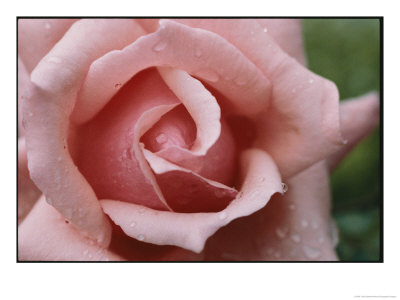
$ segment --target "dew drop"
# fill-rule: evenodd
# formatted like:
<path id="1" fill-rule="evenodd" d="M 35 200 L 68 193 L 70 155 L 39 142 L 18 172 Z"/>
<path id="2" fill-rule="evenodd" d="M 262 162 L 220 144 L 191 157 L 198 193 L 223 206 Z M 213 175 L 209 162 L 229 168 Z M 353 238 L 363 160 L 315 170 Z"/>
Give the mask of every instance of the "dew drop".
<path id="1" fill-rule="evenodd" d="M 61 63 L 61 59 L 57 57 L 51 56 L 53 57 L 48 57 L 46 60 L 47 62 L 54 63 L 58 64 Z"/>
<path id="2" fill-rule="evenodd" d="M 317 229 L 319 226 L 317 221 L 315 220 L 314 219 L 311 223 L 311 227 L 314 229 Z"/>
<path id="3" fill-rule="evenodd" d="M 159 52 L 166 48 L 167 44 L 167 41 L 163 40 L 165 41 L 160 41 L 156 44 L 154 45 L 152 49 L 154 50 L 152 51 Z"/>
<path id="4" fill-rule="evenodd" d="M 202 56 L 202 50 L 200 48 L 196 48 L 195 51 L 195 56 L 199 58 L 200 57 Z"/>
<path id="5" fill-rule="evenodd" d="M 156 142 L 159 144 L 163 144 L 167 142 L 168 139 L 166 135 L 167 134 L 161 133 L 156 137 Z"/>
<path id="6" fill-rule="evenodd" d="M 227 213 L 225 211 L 221 211 L 223 212 L 219 213 L 219 219 L 222 220 L 226 219 L 227 217 Z"/>
<path id="7" fill-rule="evenodd" d="M 64 221 L 65 221 L 65 224 L 69 224 L 69 222 L 66 218 Z"/>
<path id="8" fill-rule="evenodd" d="M 132 228 L 136 226 L 136 222 L 134 221 L 132 222 L 131 222 L 129 226 L 132 227 Z"/>
<path id="9" fill-rule="evenodd" d="M 287 236 L 288 230 L 289 229 L 285 227 L 283 228 L 279 227 L 277 228 L 276 228 L 275 232 L 277 236 L 279 239 L 283 239 Z"/>
<path id="10" fill-rule="evenodd" d="M 219 75 L 214 71 L 210 69 L 203 69 L 205 70 L 201 70 L 195 73 L 195 75 L 204 79 L 205 80 L 212 82 L 217 82 L 219 79 Z"/>
<path id="11" fill-rule="evenodd" d="M 290 204 L 289 207 L 290 211 L 291 209 L 292 211 L 296 209 L 296 208 L 295 204 Z"/>
<path id="12" fill-rule="evenodd" d="M 344 145 L 348 144 L 348 140 L 343 140 L 343 145 Z"/>
<path id="13" fill-rule="evenodd" d="M 51 28 L 51 24 L 47 22 L 46 22 L 44 26 L 46 29 L 50 29 Z"/>
<path id="14" fill-rule="evenodd" d="M 268 248 L 267 250 L 267 254 L 271 255 L 272 253 L 273 255 L 274 249 L 272 248 Z"/>
<path id="15" fill-rule="evenodd" d="M 283 193 L 286 193 L 288 191 L 288 187 L 285 183 L 281 183 L 282 187 Z"/>
<path id="16" fill-rule="evenodd" d="M 143 215 L 144 214 L 146 209 L 144 207 L 140 207 L 138 211 L 139 213 L 139 214 Z"/>
<path id="17" fill-rule="evenodd" d="M 280 258 L 281 257 L 280 252 L 279 253 L 278 251 L 274 253 L 274 255 L 276 258 Z"/>
<path id="18" fill-rule="evenodd" d="M 324 236 L 323 238 L 322 236 L 318 238 L 318 242 L 321 243 L 323 243 L 325 241 Z"/>
<path id="19" fill-rule="evenodd" d="M 250 34 L 253 35 L 254 35 L 254 31 L 251 31 Z"/>
<path id="20" fill-rule="evenodd" d="M 301 236 L 299 234 L 295 233 L 290 236 L 291 240 L 295 242 L 296 243 L 300 243 L 301 241 Z"/>
<path id="21" fill-rule="evenodd" d="M 92 258 L 92 254 L 89 254 L 88 257 L 91 258 Z"/>
<path id="22" fill-rule="evenodd" d="M 31 112 L 28 114 L 31 118 L 33 115 L 33 113 Z"/>
<path id="23" fill-rule="evenodd" d="M 143 234 L 139 234 L 138 236 L 138 240 L 141 241 L 142 241 L 146 238 L 145 237 Z"/>
<path id="24" fill-rule="evenodd" d="M 260 177 L 258 181 L 260 182 L 264 182 L 265 180 L 264 176 L 263 178 L 262 176 L 261 179 Z"/>
<path id="25" fill-rule="evenodd" d="M 269 29 L 265 28 L 264 27 L 263 32 L 267 33 L 265 32 L 268 32 L 268 30 Z"/>
<path id="26" fill-rule="evenodd" d="M 120 83 L 116 83 L 115 85 L 114 83 L 114 88 L 117 89 L 121 88 L 122 84 Z"/>
<path id="27" fill-rule="evenodd" d="M 59 161 L 63 160 L 62 159 L 62 157 L 60 156 L 56 159 Z"/>
<path id="28" fill-rule="evenodd" d="M 302 220 L 301 221 L 301 226 L 304 228 L 308 227 L 308 221 L 304 219 Z"/>
<path id="29" fill-rule="evenodd" d="M 296 89 L 294 87 L 291 91 L 293 94 L 296 93 Z"/>
<path id="30" fill-rule="evenodd" d="M 314 81 L 311 77 L 308 81 L 311 85 Z"/>
<path id="31" fill-rule="evenodd" d="M 311 259 L 314 259 L 319 257 L 321 252 L 320 251 L 319 249 L 313 247 L 307 246 L 303 246 L 303 250 L 306 256 Z"/>
<path id="32" fill-rule="evenodd" d="M 217 198 L 221 198 L 226 196 L 227 192 L 226 191 L 222 189 L 218 189 L 217 191 L 216 189 L 214 193 Z"/>
<path id="33" fill-rule="evenodd" d="M 51 198 L 50 197 L 46 197 L 46 202 L 51 205 L 53 204 L 53 202 Z"/>
<path id="34" fill-rule="evenodd" d="M 243 86 L 247 84 L 248 83 L 248 79 L 243 77 L 241 77 L 243 78 L 239 77 L 235 79 L 234 82 L 235 84 L 239 86 Z"/>
<path id="35" fill-rule="evenodd" d="M 85 255 L 85 257 L 88 253 L 88 249 L 86 249 L 85 251 L 84 249 L 83 255 Z"/>

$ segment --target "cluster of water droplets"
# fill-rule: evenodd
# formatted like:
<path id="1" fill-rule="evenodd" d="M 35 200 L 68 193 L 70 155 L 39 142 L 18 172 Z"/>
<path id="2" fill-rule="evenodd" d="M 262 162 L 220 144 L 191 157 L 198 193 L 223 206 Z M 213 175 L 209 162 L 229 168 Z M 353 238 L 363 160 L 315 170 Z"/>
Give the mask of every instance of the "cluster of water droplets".
<path id="1" fill-rule="evenodd" d="M 215 83 L 219 81 L 221 76 L 217 71 L 211 68 L 207 67 L 207 68 L 197 70 L 192 74 L 206 80 Z M 249 78 L 248 74 L 241 74 L 237 77 L 231 72 L 227 72 L 223 77 L 224 81 L 229 81 L 233 80 L 236 85 L 240 87 L 244 86 L 249 83 Z M 166 49 L 168 45 L 168 41 L 165 39 L 161 39 L 157 42 L 156 42 L 152 48 L 153 52 L 160 53 Z M 203 57 L 203 51 L 199 45 L 194 47 L 193 55 L 197 60 Z M 267 29 L 265 27 L 264 32 L 267 32 Z"/>

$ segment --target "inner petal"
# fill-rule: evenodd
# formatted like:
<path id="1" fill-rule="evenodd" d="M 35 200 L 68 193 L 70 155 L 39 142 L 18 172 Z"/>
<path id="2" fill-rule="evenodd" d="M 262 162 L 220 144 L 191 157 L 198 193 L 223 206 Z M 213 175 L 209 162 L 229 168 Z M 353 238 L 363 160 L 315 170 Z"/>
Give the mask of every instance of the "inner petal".
<path id="1" fill-rule="evenodd" d="M 141 140 L 147 149 L 153 152 L 157 152 L 172 146 L 177 146 L 184 149 L 190 149 L 196 137 L 196 126 L 189 114 L 183 105 L 179 105 L 179 106 L 167 113 L 148 131 L 144 135 Z"/>

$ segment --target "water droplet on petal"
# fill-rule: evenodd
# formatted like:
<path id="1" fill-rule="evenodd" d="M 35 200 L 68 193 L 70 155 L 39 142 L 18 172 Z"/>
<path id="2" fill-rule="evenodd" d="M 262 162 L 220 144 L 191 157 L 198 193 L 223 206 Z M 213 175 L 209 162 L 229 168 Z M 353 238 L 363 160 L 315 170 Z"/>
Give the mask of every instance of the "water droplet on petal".
<path id="1" fill-rule="evenodd" d="M 51 205 L 53 204 L 53 202 L 51 198 L 50 197 L 46 197 L 46 202 Z"/>
<path id="2" fill-rule="evenodd" d="M 145 237 L 143 234 L 139 234 L 138 236 L 138 240 L 141 241 L 142 241 L 146 238 Z"/>
<path id="3" fill-rule="evenodd" d="M 31 112 L 30 111 L 28 115 L 31 117 L 33 116 L 33 113 Z"/>
<path id="4" fill-rule="evenodd" d="M 319 226 L 317 221 L 316 220 L 312 220 L 311 225 L 311 226 L 313 229 L 317 229 Z"/>
<path id="5" fill-rule="evenodd" d="M 144 207 L 140 207 L 138 211 L 139 213 L 139 214 L 143 215 L 144 214 L 146 209 Z"/>
<path id="6" fill-rule="evenodd" d="M 308 81 L 310 84 L 314 82 L 314 81 L 311 77 Z"/>
<path id="7" fill-rule="evenodd" d="M 259 177 L 259 182 L 264 182 L 265 180 L 264 176 L 263 178 L 262 176 L 260 179 Z"/>
<path id="8" fill-rule="evenodd" d="M 296 93 L 296 89 L 294 87 L 291 91 L 293 94 Z"/>
<path id="9" fill-rule="evenodd" d="M 44 26 L 45 26 L 46 29 L 50 29 L 51 28 L 51 24 L 47 22 L 46 22 Z"/>
<path id="10" fill-rule="evenodd" d="M 114 87 L 115 89 L 119 89 L 122 85 L 121 83 L 117 83 L 113 85 L 115 86 Z"/>
<path id="11" fill-rule="evenodd" d="M 200 48 L 196 48 L 195 51 L 195 56 L 199 58 L 200 57 L 202 56 L 202 50 Z"/>
<path id="12" fill-rule="evenodd" d="M 159 52 L 166 48 L 167 44 L 167 41 L 165 40 L 161 40 L 163 41 L 160 41 L 153 46 L 153 50 L 156 52 Z"/>
<path id="13" fill-rule="evenodd" d="M 348 144 L 348 140 L 343 140 L 343 145 L 344 145 Z"/>
<path id="14" fill-rule="evenodd" d="M 219 75 L 214 71 L 210 69 L 203 69 L 205 70 L 201 70 L 195 73 L 195 75 L 204 79 L 205 80 L 212 82 L 217 82 L 219 79 Z"/>
<path id="15" fill-rule="evenodd" d="M 62 159 L 62 157 L 60 156 L 56 159 L 59 161 L 63 160 Z"/>
<path id="16" fill-rule="evenodd" d="M 296 208 L 295 204 L 290 204 L 289 207 L 290 210 L 295 210 Z"/>
<path id="17" fill-rule="evenodd" d="M 312 247 L 308 246 L 304 245 L 306 246 L 303 246 L 303 250 L 306 256 L 311 259 L 314 259 L 319 257 L 321 252 L 319 249 Z"/>
<path id="18" fill-rule="evenodd" d="M 281 256 L 279 252 L 278 251 L 274 253 L 274 255 L 276 258 L 280 258 Z"/>
<path id="19" fill-rule="evenodd" d="M 308 227 L 308 221 L 304 219 L 302 220 L 301 221 L 301 226 L 305 228 Z"/>
<path id="20" fill-rule="evenodd" d="M 263 32 L 267 33 L 265 32 L 268 32 L 268 30 L 269 29 L 265 28 L 264 27 Z"/>
<path id="21" fill-rule="evenodd" d="M 271 255 L 272 253 L 273 255 L 274 249 L 272 248 L 268 248 L 267 250 L 267 254 Z"/>
<path id="22" fill-rule="evenodd" d="M 156 142 L 159 144 L 163 144 L 167 142 L 168 138 L 166 135 L 167 134 L 161 133 L 156 137 Z"/>
<path id="23" fill-rule="evenodd" d="M 130 227 L 135 227 L 136 226 L 136 222 L 134 221 L 130 223 Z"/>
<path id="24" fill-rule="evenodd" d="M 58 64 L 61 63 L 61 59 L 57 57 L 51 56 L 53 57 L 48 57 L 46 60 L 47 62 L 54 63 Z"/>
<path id="25" fill-rule="evenodd" d="M 92 254 L 89 254 L 88 257 L 91 258 L 92 258 Z"/>
<path id="26" fill-rule="evenodd" d="M 247 84 L 248 82 L 248 78 L 243 77 L 239 77 L 235 79 L 234 78 L 234 83 L 239 86 L 243 86 Z"/>
<path id="27" fill-rule="evenodd" d="M 321 243 L 323 243 L 325 241 L 324 236 L 323 238 L 322 236 L 318 238 L 318 242 Z"/>
<path id="28" fill-rule="evenodd" d="M 288 190 L 288 186 L 284 183 L 281 183 L 282 185 L 283 194 L 284 192 L 285 194 Z"/>
<path id="29" fill-rule="evenodd" d="M 277 228 L 276 228 L 275 232 L 279 239 L 283 239 L 287 236 L 288 230 L 288 228 L 284 227 L 279 227 Z"/>
<path id="30" fill-rule="evenodd" d="M 88 249 L 86 249 L 85 251 L 84 249 L 83 255 L 85 255 L 85 257 L 88 253 Z"/>
<path id="31" fill-rule="evenodd" d="M 301 236 L 299 234 L 295 233 L 290 236 L 291 240 L 295 242 L 296 243 L 300 243 L 301 241 Z"/>
<path id="32" fill-rule="evenodd" d="M 226 219 L 227 217 L 227 213 L 224 211 L 223 211 L 219 213 L 219 219 L 222 220 Z"/>

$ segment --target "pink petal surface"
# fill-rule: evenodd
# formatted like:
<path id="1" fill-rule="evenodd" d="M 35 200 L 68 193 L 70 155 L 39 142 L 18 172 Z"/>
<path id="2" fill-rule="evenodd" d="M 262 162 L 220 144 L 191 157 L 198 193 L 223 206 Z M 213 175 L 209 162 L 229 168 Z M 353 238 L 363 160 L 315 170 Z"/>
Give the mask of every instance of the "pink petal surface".
<path id="1" fill-rule="evenodd" d="M 340 133 L 339 124 L 338 92 L 336 86 L 331 82 L 309 71 L 282 50 L 275 41 L 256 20 L 246 19 L 237 19 L 233 20 L 219 19 L 202 20 L 198 19 L 179 20 L 193 27 L 199 27 L 217 33 L 231 43 L 256 65 L 271 82 L 273 88 L 270 106 L 267 113 L 259 117 L 257 125 L 260 135 L 255 145 L 264 149 L 274 158 L 283 177 L 288 178 L 339 149 L 343 143 Z"/>
<path id="2" fill-rule="evenodd" d="M 160 191 L 155 191 L 149 179 L 154 180 L 152 173 L 143 157 L 139 148 L 139 142 L 142 135 L 162 116 L 179 104 L 179 100 L 167 87 L 155 69 L 149 69 L 138 74 L 128 82 L 96 117 L 80 128 L 80 145 L 78 166 L 96 192 L 98 198 L 111 198 L 143 205 L 157 209 L 165 210 L 167 206 L 160 201 Z M 151 109 L 162 107 L 158 115 L 151 115 Z M 169 137 L 169 132 L 164 133 Z"/>
<path id="3" fill-rule="evenodd" d="M 259 19 L 251 20 L 258 23 L 262 28 L 263 32 L 267 33 L 274 38 L 274 39 L 282 49 L 284 51 L 303 65 L 305 65 L 305 58 L 302 37 L 302 28 L 300 19 L 277 19 L 273 18 L 271 19 L 265 18 L 267 19 Z M 139 19 L 138 22 L 147 32 L 153 32 L 157 30 L 159 26 L 159 19 Z M 203 28 L 207 25 L 202 26 L 197 25 L 203 23 L 214 22 L 209 20 L 179 19 L 173 19 L 173 20 L 190 26 Z M 250 36 L 256 32 L 250 31 Z"/>
<path id="4" fill-rule="evenodd" d="M 334 248 L 334 242 L 331 237 L 335 232 L 334 226 L 330 220 L 330 208 L 329 177 L 325 163 L 321 162 L 300 173 L 292 178 L 287 182 L 288 192 L 283 195 L 275 195 L 263 209 L 246 218 L 236 220 L 218 231 L 207 243 L 203 254 L 206 260 L 232 260 L 251 261 L 255 260 L 288 261 L 314 261 L 319 260 L 326 261 L 337 260 Z"/>
<path id="5" fill-rule="evenodd" d="M 372 92 L 365 95 L 352 99 L 341 102 L 340 107 L 340 119 L 343 137 L 346 141 L 346 145 L 339 151 L 330 156 L 327 162 L 330 169 L 334 169 L 342 160 L 358 143 L 375 129 L 379 121 L 379 98 L 377 93 Z"/>
<path id="6" fill-rule="evenodd" d="M 294 58 L 303 65 L 306 65 L 306 61 L 304 51 L 302 35 L 302 30 L 301 19 L 259 19 L 255 20 L 263 27 L 263 32 L 268 32 L 274 39 L 280 47 L 284 51 L 288 54 Z"/>
<path id="7" fill-rule="evenodd" d="M 148 67 L 165 65 L 179 69 L 183 69 L 189 73 L 205 81 L 225 95 L 231 100 L 232 109 L 245 114 L 255 114 L 265 109 L 268 104 L 271 86 L 267 78 L 245 57 L 234 47 L 219 36 L 207 31 L 191 28 L 172 21 L 163 20 L 159 30 L 154 33 L 144 36 L 121 51 L 113 51 L 93 63 L 80 93 L 75 111 L 74 120 L 79 123 L 85 122 L 94 116 L 109 100 L 116 93 L 115 84 L 122 85 L 138 72 Z"/>
<path id="8" fill-rule="evenodd" d="M 41 194 L 41 192 L 36 186 L 31 179 L 29 174 L 27 156 L 25 144 L 25 139 L 22 137 L 18 139 L 18 225 L 25 218 L 30 211 L 33 206 L 39 198 Z"/>
<path id="9" fill-rule="evenodd" d="M 260 150 L 253 149 L 247 151 L 242 154 L 241 163 L 242 186 L 241 191 L 236 198 L 227 208 L 220 212 L 216 213 L 200 213 L 182 214 L 170 212 L 153 210 L 142 206 L 113 200 L 101 200 L 101 204 L 104 210 L 116 224 L 120 226 L 127 235 L 142 241 L 159 245 L 175 245 L 196 252 L 200 252 L 203 248 L 206 240 L 220 228 L 237 218 L 248 215 L 262 208 L 268 201 L 272 195 L 277 192 L 282 192 L 282 188 L 279 174 L 273 162 L 267 154 Z"/>
<path id="10" fill-rule="evenodd" d="M 118 261 L 123 260 L 121 257 L 101 247 L 83 235 L 71 224 L 66 221 L 63 215 L 46 202 L 43 196 L 34 207 L 30 213 L 18 228 L 18 259 L 23 261 L 26 260 L 30 261 L 34 260 L 39 261 L 109 261 L 107 260 Z"/>
<path id="11" fill-rule="evenodd" d="M 24 101 L 30 97 L 30 91 L 32 87 L 30 80 L 29 74 L 24 64 L 20 58 L 19 56 L 18 59 L 18 135 L 22 137 L 25 133 L 24 125 L 23 124 L 22 105 L 23 101 Z"/>
<path id="12" fill-rule="evenodd" d="M 106 20 L 92 19 L 77 21 L 64 36 L 40 62 L 31 75 L 31 80 L 35 86 L 30 101 L 24 101 L 23 113 L 26 124 L 26 141 L 28 152 L 29 169 L 33 180 L 42 191 L 48 196 L 48 200 L 67 218 L 86 234 L 94 238 L 100 243 L 107 246 L 111 237 L 111 227 L 102 210 L 92 189 L 78 170 L 72 160 L 67 148 L 66 142 L 69 125 L 69 116 L 75 103 L 76 94 L 84 79 L 92 61 L 114 49 L 119 49 L 130 43 L 136 38 L 137 26 L 132 20 Z"/>
<path id="13" fill-rule="evenodd" d="M 38 63 L 64 35 L 65 33 L 76 20 L 77 19 L 18 19 L 18 52 L 24 62 L 29 73 L 33 70 Z"/>

